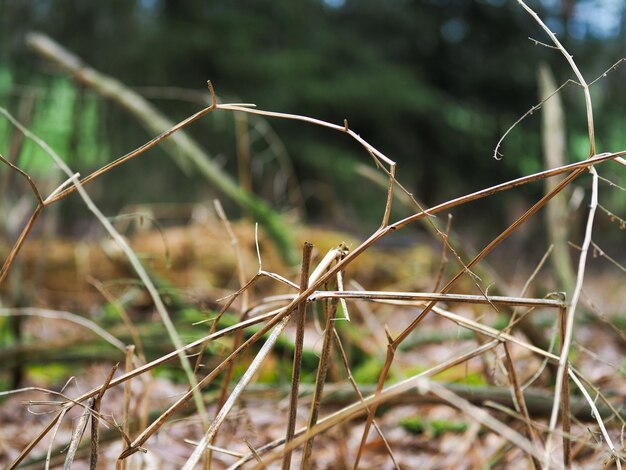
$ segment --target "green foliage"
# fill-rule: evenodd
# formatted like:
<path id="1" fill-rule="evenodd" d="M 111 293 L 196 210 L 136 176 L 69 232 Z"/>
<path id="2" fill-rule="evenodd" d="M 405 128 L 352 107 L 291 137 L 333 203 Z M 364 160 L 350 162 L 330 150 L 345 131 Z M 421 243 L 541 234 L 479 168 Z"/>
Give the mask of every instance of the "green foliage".
<path id="1" fill-rule="evenodd" d="M 91 168 L 102 164 L 109 151 L 106 143 L 100 138 L 100 125 L 101 102 L 95 95 L 78 90 L 72 81 L 62 76 L 52 79 L 36 82 L 31 86 L 31 94 L 24 98 L 23 105 L 32 99 L 32 110 L 23 115 L 18 112 L 13 114 L 35 134 L 43 139 L 68 163 L 78 169 Z M 24 139 L 15 162 L 28 173 L 49 175 L 54 165 L 51 159 L 39 146 L 29 139 Z M 14 90 L 10 68 L 4 65 L 0 70 L 0 105 L 11 109 L 9 97 Z M 10 123 L 3 116 L 0 120 L 0 152 L 11 159 L 16 157 L 9 155 L 12 135 L 14 131 Z"/>
<path id="2" fill-rule="evenodd" d="M 36 135 L 43 136 L 48 144 L 60 155 L 68 155 L 70 137 L 72 130 L 73 103 L 76 97 L 74 87 L 65 79 L 59 78 L 52 81 L 49 88 L 36 105 L 33 119 L 29 126 Z M 43 173 L 48 172 L 53 165 L 49 156 L 33 141 L 26 140 L 17 162 L 25 171 Z"/>
<path id="3" fill-rule="evenodd" d="M 82 374 L 83 367 L 67 362 L 49 363 L 41 365 L 34 364 L 26 366 L 26 373 L 29 379 L 37 383 L 44 383 L 47 387 L 62 383 L 69 377 Z"/>
<path id="4" fill-rule="evenodd" d="M 9 317 L 0 317 L 0 345 L 5 347 L 11 344 L 14 340 L 14 336 L 10 329 L 10 321 Z"/>
<path id="5" fill-rule="evenodd" d="M 0 65 L 0 106 L 8 107 L 8 96 L 7 94 L 12 85 L 12 75 L 10 69 L 4 65 Z M 9 138 L 10 124 L 3 116 L 0 119 L 0 153 L 4 156 L 8 155 L 9 147 Z M 0 170 L 1 171 L 7 171 L 5 170 Z"/>
<path id="6" fill-rule="evenodd" d="M 353 377 L 356 382 L 360 384 L 367 384 L 376 383 L 385 362 L 375 356 L 371 356 L 358 366 L 353 369 Z"/>
<path id="7" fill-rule="evenodd" d="M 103 164 L 109 156 L 110 152 L 105 140 L 100 137 L 100 128 L 101 102 L 98 97 L 89 93 L 84 96 L 83 108 L 80 112 L 80 116 L 76 119 L 78 128 L 78 141 L 77 160 L 84 165 L 93 166 Z"/>
<path id="8" fill-rule="evenodd" d="M 426 423 L 424 419 L 418 416 L 414 416 L 416 417 L 411 417 L 402 419 L 399 423 L 401 427 L 410 432 L 414 434 L 421 434 L 425 431 L 426 427 Z"/>
<path id="9" fill-rule="evenodd" d="M 189 383 L 186 375 L 183 370 L 179 367 L 175 366 L 163 365 L 152 369 L 152 375 L 156 378 L 162 378 L 177 384 L 187 384 Z"/>
<path id="10" fill-rule="evenodd" d="M 426 433 L 434 438 L 438 438 L 444 433 L 449 432 L 459 434 L 464 433 L 467 429 L 467 424 L 463 422 L 458 422 L 446 420 L 441 420 L 437 419 L 433 420 L 427 420 L 418 416 L 401 419 L 399 424 L 406 430 L 414 434 L 419 434 Z"/>
<path id="11" fill-rule="evenodd" d="M 120 320 L 120 314 L 117 306 L 111 303 L 107 302 L 102 307 L 100 311 L 100 317 L 99 321 L 103 324 L 107 324 L 112 325 L 116 323 Z"/>

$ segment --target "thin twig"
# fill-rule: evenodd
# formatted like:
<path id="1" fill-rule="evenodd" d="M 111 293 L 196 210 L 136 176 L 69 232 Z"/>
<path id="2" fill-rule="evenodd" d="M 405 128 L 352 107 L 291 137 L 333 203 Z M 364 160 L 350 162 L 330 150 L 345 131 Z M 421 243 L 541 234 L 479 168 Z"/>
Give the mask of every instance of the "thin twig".
<path id="1" fill-rule="evenodd" d="M 70 409 L 66 407 L 61 410 L 61 412 L 57 415 L 57 419 L 53 421 L 54 423 L 52 430 L 45 461 L 45 470 L 49 470 L 52 452 L 53 444 L 61 424 L 65 415 Z"/>
<path id="2" fill-rule="evenodd" d="M 573 172 L 564 179 L 547 194 L 544 196 L 512 224 L 493 240 L 477 255 L 467 265 L 467 269 L 471 269 L 474 265 L 482 259 L 519 227 L 520 225 L 533 215 L 553 197 L 557 194 L 579 175 L 584 170 L 580 169 Z M 395 356 L 395 352 L 400 343 L 410 334 L 434 307 L 437 302 L 431 301 L 413 321 L 410 325 L 403 330 L 388 346 L 386 359 L 379 376 L 378 385 L 378 389 L 382 390 L 384 384 Z M 363 449 L 365 445 L 373 417 L 376 411 L 375 405 L 369 412 L 353 468 L 357 468 Z M 467 270 L 459 271 L 439 292 L 444 293 L 448 292 Z M 401 221 L 396 224 L 389 227 L 391 228 L 404 222 Z M 409 218 L 403 220 L 409 220 Z"/>
<path id="3" fill-rule="evenodd" d="M 349 300 L 390 301 L 403 301 L 412 301 L 422 305 L 426 302 L 440 302 L 470 304 L 512 306 L 555 308 L 559 308 L 564 305 L 564 301 L 559 299 L 543 298 L 510 297 L 502 296 L 490 296 L 486 299 L 482 296 L 475 295 L 440 293 L 403 292 L 385 291 L 342 291 L 318 291 L 312 294 L 308 297 L 307 301 L 311 302 L 325 299 L 338 298 Z"/>
<path id="4" fill-rule="evenodd" d="M 440 261 L 439 268 L 435 284 L 432 290 L 434 292 L 438 291 L 441 283 L 447 262 L 447 258 L 448 244 L 443 242 Z M 444 235 L 446 240 L 448 240 L 450 234 L 453 217 L 452 214 L 448 214 L 448 217 Z"/>
<path id="5" fill-rule="evenodd" d="M 129 436 L 130 434 L 130 406 L 132 389 L 131 388 L 131 382 L 129 379 L 124 385 L 123 419 L 123 431 L 124 435 Z M 125 366 L 125 371 L 127 372 L 132 369 L 132 358 L 134 354 L 135 345 L 129 345 L 127 348 Z M 127 466 L 127 461 L 123 459 L 120 463 L 120 470 L 126 470 Z"/>
<path id="6" fill-rule="evenodd" d="M 124 343 L 112 335 L 107 331 L 89 319 L 70 312 L 56 310 L 28 307 L 24 308 L 0 308 L 0 317 L 5 316 L 28 316 L 68 321 L 81 326 L 91 331 L 95 334 L 120 351 L 125 352 L 125 347 Z"/>
<path id="7" fill-rule="evenodd" d="M 285 450 L 293 449 L 312 437 L 325 431 L 338 424 L 343 423 L 363 413 L 368 409 L 391 400 L 397 395 L 414 388 L 418 379 L 422 377 L 429 377 L 476 357 L 495 347 L 500 341 L 494 340 L 464 354 L 456 356 L 414 376 L 392 385 L 383 390 L 366 397 L 364 401 L 354 403 L 322 419 L 312 429 L 304 428 L 296 432 L 297 436 Z M 282 456 L 282 452 L 276 452 L 265 458 L 265 463 L 269 464 Z M 229 470 L 234 470 L 250 459 L 241 459 L 238 463 L 230 467 Z M 275 448 L 276 443 L 269 443 L 268 450 Z M 260 448 L 256 451 L 261 453 L 265 448 Z M 282 442 L 282 439 L 274 442 Z"/>
<path id="8" fill-rule="evenodd" d="M 98 464 L 99 442 L 99 423 L 95 416 L 99 415 L 102 398 L 104 395 L 111 380 L 119 365 L 118 362 L 110 371 L 101 388 L 101 392 L 93 399 L 92 410 L 93 414 L 91 420 L 91 442 L 90 465 L 90 470 L 96 470 Z"/>
<path id="9" fill-rule="evenodd" d="M 226 402 L 207 430 L 202 439 L 191 455 L 185 463 L 182 470 L 192 470 L 195 466 L 204 452 L 206 445 L 210 442 L 239 397 L 269 353 L 280 335 L 283 331 L 291 318 L 291 314 L 287 314 L 279 321 L 269 337 L 261 348 L 248 368 L 231 393 Z M 260 334 L 257 332 L 252 338 L 242 345 L 229 356 L 222 364 L 228 364 L 230 358 L 232 358 L 247 345 L 252 343 L 251 339 Z M 136 439 L 128 450 L 133 449 L 142 444 L 151 433 L 143 432 L 141 438 Z M 303 264 L 302 271 L 309 271 L 310 254 L 309 248 L 304 252 L 309 258 L 303 258 Z M 204 382 L 208 383 L 207 378 L 212 376 L 220 368 L 218 367 L 210 374 L 200 384 Z M 152 432 L 154 432 L 155 427 L 152 427 Z M 157 419 L 157 423 L 162 421 Z M 271 320 L 268 325 L 272 324 Z"/>
<path id="10" fill-rule="evenodd" d="M 347 377 L 355 393 L 360 401 L 364 402 L 364 397 L 352 374 L 344 348 L 342 344 L 341 339 L 335 328 L 334 331 L 335 344 L 340 355 L 345 372 L 346 370 Z M 376 420 L 373 420 L 373 425 L 380 437 L 394 465 L 394 469 L 400 470 L 400 466 L 393 452 L 387 439 L 383 433 Z"/>
<path id="11" fill-rule="evenodd" d="M 526 281 L 520 292 L 519 296 L 522 297 L 526 294 L 531 284 L 545 264 L 553 249 L 553 245 L 550 245 L 533 271 Z M 509 322 L 509 327 L 516 323 L 517 316 L 517 307 L 513 312 L 513 313 Z"/>
<path id="12" fill-rule="evenodd" d="M 522 7 L 537 23 L 546 33 L 554 44 L 564 56 L 577 78 L 579 84 L 583 87 L 587 117 L 589 141 L 590 150 L 589 151 L 589 157 L 593 156 L 596 152 L 595 147 L 595 136 L 591 98 L 588 86 L 577 65 L 573 59 L 573 56 L 567 52 L 554 33 L 548 28 L 535 11 L 528 7 L 526 3 L 522 0 L 517 0 Z"/>
<path id="13" fill-rule="evenodd" d="M 602 417 L 597 408 L 594 402 L 576 374 L 572 369 L 568 369 L 569 376 L 579 389 L 587 401 L 592 411 L 592 415 L 596 417 L 596 420 L 609 449 L 614 458 L 617 469 L 621 470 L 621 460 L 610 437 L 602 420 Z"/>
<path id="14" fill-rule="evenodd" d="M 581 84 L 573 80 L 569 79 L 555 90 L 551 93 L 544 99 L 537 104 L 533 106 L 525 113 L 514 122 L 504 133 L 500 138 L 495 147 L 493 154 L 493 158 L 497 160 L 501 160 L 503 156 L 499 151 L 499 150 L 507 136 L 527 117 L 531 115 L 535 112 L 542 108 L 542 107 L 547 101 L 558 93 L 562 89 L 571 84 L 577 85 Z"/>
<path id="15" fill-rule="evenodd" d="M 566 470 L 570 470 L 572 462 L 571 459 L 571 444 L 569 436 L 571 430 L 570 417 L 570 402 L 569 383 L 568 372 L 566 368 L 563 378 L 561 397 L 563 407 L 561 415 L 562 417 L 563 447 L 563 461 Z M 560 309 L 559 316 L 559 326 L 560 338 L 565 338 L 566 335 L 567 311 L 565 307 Z M 561 349 L 564 346 L 563 341 L 561 341 Z"/>
<path id="16" fill-rule="evenodd" d="M 83 435 L 86 429 L 90 415 L 90 410 L 93 406 L 94 398 L 88 399 L 87 405 L 79 419 L 73 432 L 70 444 L 63 467 L 63 470 L 70 470 Z"/>
<path id="17" fill-rule="evenodd" d="M 590 87 L 596 83 L 598 81 L 607 76 L 607 74 L 621 66 L 622 64 L 626 62 L 626 57 L 620 59 L 610 67 L 601 74 L 595 79 L 591 81 L 588 85 Z"/>
<path id="18" fill-rule="evenodd" d="M 244 441 L 247 446 L 250 450 L 252 454 L 262 470 L 267 470 L 267 467 L 258 453 L 251 443 L 246 439 L 244 437 Z"/>
<path id="19" fill-rule="evenodd" d="M 301 303 L 296 312 L 296 336 L 293 360 L 292 375 L 288 420 L 285 442 L 287 444 L 293 439 L 295 431 L 301 369 L 304 338 L 304 330 L 306 318 L 306 303 Z M 307 242 L 303 247 L 301 275 L 300 280 L 300 292 L 305 291 L 308 286 L 310 261 L 313 249 L 313 245 Z M 289 470 L 291 463 L 292 452 L 290 451 L 285 453 L 282 465 L 282 470 Z"/>
<path id="20" fill-rule="evenodd" d="M 321 400 L 329 364 L 332 344 L 334 335 L 334 320 L 336 315 L 338 304 L 338 299 L 332 299 L 325 308 L 326 314 L 323 344 L 317 371 L 313 397 L 311 403 L 308 424 L 309 430 L 317 423 L 321 404 Z M 313 438 L 305 440 L 301 464 L 301 470 L 309 470 L 311 461 Z"/>
<path id="21" fill-rule="evenodd" d="M 506 366 L 509 377 L 509 380 L 513 389 L 517 406 L 525 421 L 529 439 L 537 449 L 538 453 L 541 448 L 541 442 L 532 424 L 524 396 L 522 392 L 515 368 L 514 362 L 507 343 L 503 343 L 503 348 L 505 353 L 504 362 Z M 528 454 L 531 466 L 534 470 L 540 467 L 540 462 L 534 455 Z"/>
<path id="22" fill-rule="evenodd" d="M 204 453 L 206 448 L 241 394 L 252 378 L 258 371 L 258 369 L 269 353 L 288 323 L 291 317 L 287 316 L 281 320 L 275 328 L 258 353 L 224 404 L 195 449 L 182 468 L 182 470 L 193 470 Z M 142 440 L 144 442 L 148 435 L 144 434 L 145 438 L 140 439 L 133 442 L 129 449 L 136 449 Z M 159 420 L 157 423 L 164 422 Z"/>
<path id="23" fill-rule="evenodd" d="M 122 303 L 107 290 L 103 283 L 96 279 L 88 277 L 87 282 L 94 286 L 104 298 L 119 314 L 124 325 L 128 330 L 134 343 L 138 350 L 138 356 L 140 361 L 144 364 L 147 362 L 142 342 L 138 331 Z M 128 347 L 126 347 L 126 353 L 128 353 Z"/>
<path id="24" fill-rule="evenodd" d="M 473 405 L 439 384 L 426 378 L 421 378 L 417 380 L 417 387 L 427 391 L 431 391 L 483 425 L 491 429 L 501 436 L 515 444 L 516 446 L 535 458 L 540 458 L 539 450 L 528 440 L 509 427 L 494 418 L 484 410 Z"/>
<path id="25" fill-rule="evenodd" d="M 550 429 L 547 438 L 544 460 L 544 466 L 548 468 L 550 460 L 551 435 L 556 427 L 563 383 L 566 371 L 568 367 L 568 358 L 572 341 L 574 323 L 575 315 L 583 284 L 588 250 L 591 242 L 595 212 L 597 207 L 598 187 L 598 180 L 596 170 L 592 166 L 590 170 L 593 176 L 592 185 L 591 199 L 585 234 L 580 255 L 576 280 L 571 302 L 567 312 L 567 317 L 565 331 L 565 335 L 562 341 L 562 345 L 555 387 L 553 407 L 550 423 Z"/>
<path id="26" fill-rule="evenodd" d="M 237 274 L 240 287 L 243 287 L 246 283 L 243 255 L 240 249 L 239 241 L 233 230 L 219 199 L 214 199 L 214 205 L 215 209 L 227 233 L 237 261 Z M 231 363 L 229 367 L 225 371 L 219 396 L 216 408 L 218 413 L 225 403 L 227 398 L 228 388 L 233 372 L 235 364 Z M 242 291 L 241 296 L 240 319 L 245 320 L 249 306 L 249 292 L 247 289 Z M 205 461 L 205 468 L 210 470 L 212 459 L 212 450 L 210 449 L 217 436 L 217 432 L 207 447 L 207 451 Z M 233 350 L 237 349 L 241 343 L 243 338 L 243 330 L 238 330 L 235 334 Z M 204 345 L 199 352 L 194 371 L 197 371 L 201 363 L 201 359 L 205 350 Z M 218 325 L 219 315 L 211 325 L 210 332 L 214 332 Z"/>
<path id="27" fill-rule="evenodd" d="M 0 154 L 0 161 L 7 165 L 12 169 L 17 172 L 25 178 L 31 189 L 37 201 L 38 205 L 44 205 L 44 202 L 40 193 L 36 185 L 30 176 L 24 171 L 10 161 L 6 159 Z M 4 108 L 0 108 L 0 113 L 2 113 L 5 117 L 11 121 L 15 120 Z"/>

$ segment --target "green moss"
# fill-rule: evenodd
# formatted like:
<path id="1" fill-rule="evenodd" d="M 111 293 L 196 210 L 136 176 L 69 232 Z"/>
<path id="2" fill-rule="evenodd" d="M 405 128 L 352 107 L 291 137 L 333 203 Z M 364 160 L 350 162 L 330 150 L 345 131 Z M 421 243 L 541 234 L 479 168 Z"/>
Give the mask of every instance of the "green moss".
<path id="1" fill-rule="evenodd" d="M 353 370 L 353 376 L 356 382 L 360 384 L 367 383 L 376 383 L 384 364 L 380 359 L 375 357 L 371 357 L 365 361 L 359 366 Z"/>
<path id="2" fill-rule="evenodd" d="M 433 380 L 444 383 L 453 383 L 471 386 L 484 386 L 488 384 L 481 372 L 468 372 L 464 364 L 459 366 L 453 367 L 437 374 L 432 377 Z M 416 375 L 423 372 L 429 368 L 421 366 L 417 366 L 406 370 L 403 372 L 407 377 Z"/>
<path id="3" fill-rule="evenodd" d="M 69 377 L 80 375 L 81 373 L 74 364 L 68 364 L 58 362 L 60 363 L 50 363 L 42 365 L 31 365 L 26 367 L 26 373 L 30 380 L 39 383 L 44 383 L 47 385 L 65 382 Z M 79 367 L 78 369 L 83 369 Z"/>
<path id="4" fill-rule="evenodd" d="M 467 430 L 467 424 L 463 422 L 459 422 L 444 420 L 433 420 L 429 422 L 429 428 L 432 432 L 433 436 L 436 438 L 440 436 L 445 432 L 449 432 L 458 434 L 463 433 Z"/>
<path id="5" fill-rule="evenodd" d="M 457 433 L 464 433 L 467 429 L 467 424 L 463 422 L 450 421 L 446 420 L 426 420 L 418 416 L 401 419 L 399 423 L 402 428 L 414 434 L 419 434 L 426 433 L 436 438 L 447 432 Z"/>
<path id="6" fill-rule="evenodd" d="M 163 378 L 175 383 L 180 384 L 188 383 L 188 379 L 186 375 L 183 370 L 179 367 L 165 365 L 154 368 L 152 373 L 155 378 Z"/>
<path id="7" fill-rule="evenodd" d="M 458 367 L 452 368 L 433 376 L 433 380 L 441 382 L 461 384 L 471 386 L 483 386 L 488 384 L 481 372 L 464 372 L 465 366 L 458 366 L 463 368 L 462 374 Z"/>
<path id="8" fill-rule="evenodd" d="M 421 434 L 425 431 L 426 427 L 425 421 L 419 416 L 413 416 L 415 417 L 403 418 L 399 423 L 401 427 L 410 432 L 414 434 Z"/>

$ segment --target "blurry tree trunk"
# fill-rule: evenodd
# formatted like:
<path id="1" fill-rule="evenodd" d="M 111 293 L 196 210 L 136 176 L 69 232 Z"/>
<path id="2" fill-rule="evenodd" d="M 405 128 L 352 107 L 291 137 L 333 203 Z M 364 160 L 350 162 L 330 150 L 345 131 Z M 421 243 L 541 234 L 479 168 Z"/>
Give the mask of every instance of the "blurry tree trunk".
<path id="1" fill-rule="evenodd" d="M 239 187 L 235 181 L 218 167 L 204 150 L 183 130 L 179 130 L 164 141 L 164 148 L 183 170 L 188 169 L 193 166 L 221 192 L 251 214 L 265 229 L 285 261 L 292 265 L 298 262 L 291 234 L 279 215 L 264 201 Z M 149 102 L 117 80 L 101 73 L 85 65 L 80 59 L 63 48 L 48 37 L 39 33 L 30 33 L 27 37 L 27 43 L 36 52 L 58 64 L 76 80 L 117 103 L 135 115 L 149 132 L 161 134 L 176 125 L 168 119 Z"/>
<path id="2" fill-rule="evenodd" d="M 542 106 L 542 141 L 545 168 L 552 168 L 566 165 L 565 150 L 565 122 L 560 95 L 556 94 L 549 99 L 547 98 L 557 89 L 553 75 L 547 64 L 542 64 L 539 68 L 538 75 L 539 93 L 541 101 L 548 99 Z M 561 290 L 571 294 L 574 284 L 574 273 L 569 252 L 568 240 L 569 236 L 568 222 L 569 216 L 567 204 L 568 195 L 567 188 L 552 199 L 547 205 L 545 213 L 545 219 L 549 242 L 554 245 L 552 264 Z M 546 178 L 545 183 L 545 193 L 549 192 L 560 183 L 562 178 Z"/>

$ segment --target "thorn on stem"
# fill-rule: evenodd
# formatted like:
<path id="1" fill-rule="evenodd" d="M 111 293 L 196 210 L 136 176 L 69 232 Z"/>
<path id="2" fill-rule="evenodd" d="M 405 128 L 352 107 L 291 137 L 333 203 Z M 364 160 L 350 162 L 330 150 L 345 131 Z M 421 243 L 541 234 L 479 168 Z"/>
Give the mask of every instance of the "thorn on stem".
<path id="1" fill-rule="evenodd" d="M 387 324 L 384 328 L 385 330 L 385 332 L 389 345 L 392 345 L 394 342 L 394 340 L 390 331 Z"/>
<path id="2" fill-rule="evenodd" d="M 210 108 L 211 110 L 215 109 L 217 105 L 217 101 L 215 93 L 211 80 L 207 80 L 207 85 L 211 95 L 212 102 Z"/>
<path id="3" fill-rule="evenodd" d="M 348 120 L 344 118 L 344 132 L 348 133 L 349 131 Z"/>

